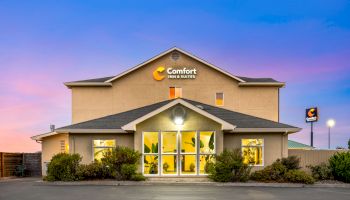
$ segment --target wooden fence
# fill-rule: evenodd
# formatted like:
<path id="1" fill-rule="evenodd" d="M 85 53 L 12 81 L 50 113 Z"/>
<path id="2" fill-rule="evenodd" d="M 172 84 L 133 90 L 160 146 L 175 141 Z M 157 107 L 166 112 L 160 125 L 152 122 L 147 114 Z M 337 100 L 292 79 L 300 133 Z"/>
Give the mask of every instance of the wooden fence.
<path id="1" fill-rule="evenodd" d="M 4 177 L 13 176 L 17 165 L 24 165 L 26 169 L 27 175 L 32 176 L 37 176 L 41 174 L 41 153 L 6 153 L 0 152 L 0 177 Z"/>
<path id="2" fill-rule="evenodd" d="M 289 149 L 288 151 L 288 155 L 291 156 L 293 155 L 299 157 L 301 162 L 300 163 L 301 167 L 306 170 L 308 170 L 307 166 L 310 165 L 317 165 L 323 163 L 327 163 L 330 157 L 336 153 L 338 152 L 345 151 L 347 150 L 313 150 L 293 149 Z"/>

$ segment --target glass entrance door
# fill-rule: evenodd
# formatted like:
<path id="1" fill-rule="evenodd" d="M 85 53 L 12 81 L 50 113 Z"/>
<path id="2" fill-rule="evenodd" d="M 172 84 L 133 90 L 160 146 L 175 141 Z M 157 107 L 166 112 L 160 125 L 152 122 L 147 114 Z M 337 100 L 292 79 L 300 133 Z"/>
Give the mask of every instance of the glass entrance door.
<path id="1" fill-rule="evenodd" d="M 206 165 L 208 161 L 212 159 L 215 153 L 215 131 L 161 131 L 159 132 L 143 132 L 143 173 L 146 175 L 151 175 L 176 176 L 180 175 L 184 176 L 189 175 L 206 175 Z"/>

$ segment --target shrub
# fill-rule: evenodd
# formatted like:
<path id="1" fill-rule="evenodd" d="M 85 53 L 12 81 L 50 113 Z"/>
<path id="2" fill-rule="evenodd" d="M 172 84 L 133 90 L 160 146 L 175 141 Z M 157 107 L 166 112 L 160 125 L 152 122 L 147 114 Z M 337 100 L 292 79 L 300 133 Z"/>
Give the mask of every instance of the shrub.
<path id="1" fill-rule="evenodd" d="M 130 180 L 132 176 L 136 174 L 137 167 L 136 164 L 122 164 L 121 169 L 121 176 L 123 180 Z"/>
<path id="2" fill-rule="evenodd" d="M 46 180 L 51 181 L 72 181 L 77 180 L 76 171 L 78 167 L 81 160 L 81 156 L 78 154 L 74 154 L 60 153 L 55 155 L 54 155 L 51 160 L 47 167 L 47 175 Z"/>
<path id="3" fill-rule="evenodd" d="M 283 165 L 289 170 L 298 169 L 300 169 L 300 158 L 296 156 L 288 156 L 287 158 L 283 158 L 280 160 Z"/>
<path id="4" fill-rule="evenodd" d="M 131 176 L 131 180 L 134 181 L 145 181 L 146 179 L 147 178 L 140 173 L 136 173 L 138 174 L 134 174 Z"/>
<path id="5" fill-rule="evenodd" d="M 250 177 L 252 180 L 264 182 L 284 182 L 284 177 L 285 173 L 289 170 L 280 162 L 282 161 L 278 160 L 273 163 L 273 164 L 268 166 L 261 170 L 253 172 Z"/>
<path id="6" fill-rule="evenodd" d="M 313 177 L 305 172 L 300 170 L 299 170 L 294 169 L 287 171 L 284 177 L 286 182 L 296 183 L 313 184 L 315 181 Z"/>
<path id="7" fill-rule="evenodd" d="M 111 151 L 105 153 L 103 158 L 101 160 L 102 164 L 110 167 L 113 177 L 119 180 L 126 180 L 130 179 L 132 175 L 136 174 L 137 165 L 142 155 L 138 152 L 126 147 L 117 147 Z"/>
<path id="8" fill-rule="evenodd" d="M 319 164 L 321 165 L 311 166 L 306 166 L 311 169 L 312 177 L 317 180 L 329 180 L 333 179 L 332 171 L 329 165 L 328 165 L 324 163 Z"/>
<path id="9" fill-rule="evenodd" d="M 85 180 L 102 179 L 111 178 L 113 177 L 110 167 L 108 166 L 103 165 L 101 162 L 93 162 L 95 163 L 87 164 L 88 165 L 83 164 L 79 165 L 76 172 L 76 176 L 77 176 L 79 180 Z"/>
<path id="10" fill-rule="evenodd" d="M 332 171 L 332 173 L 335 179 L 341 181 L 349 183 L 350 181 L 350 151 L 346 152 L 339 152 L 333 155 L 329 160 L 330 167 Z"/>
<path id="11" fill-rule="evenodd" d="M 216 157 L 216 162 L 208 165 L 208 169 L 209 177 L 210 178 L 215 181 L 220 182 L 234 182 L 239 181 L 243 182 L 248 180 L 250 175 L 251 167 L 246 164 L 243 163 L 243 158 L 241 152 L 237 149 L 232 151 L 228 150 L 224 150 L 221 154 Z"/>

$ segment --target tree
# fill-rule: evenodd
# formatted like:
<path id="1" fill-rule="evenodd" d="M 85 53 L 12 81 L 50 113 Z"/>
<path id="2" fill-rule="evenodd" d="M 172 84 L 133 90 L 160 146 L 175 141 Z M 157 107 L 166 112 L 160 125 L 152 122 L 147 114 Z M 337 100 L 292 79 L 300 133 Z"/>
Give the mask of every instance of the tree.
<path id="1" fill-rule="evenodd" d="M 348 141 L 348 149 L 350 149 L 350 138 Z"/>

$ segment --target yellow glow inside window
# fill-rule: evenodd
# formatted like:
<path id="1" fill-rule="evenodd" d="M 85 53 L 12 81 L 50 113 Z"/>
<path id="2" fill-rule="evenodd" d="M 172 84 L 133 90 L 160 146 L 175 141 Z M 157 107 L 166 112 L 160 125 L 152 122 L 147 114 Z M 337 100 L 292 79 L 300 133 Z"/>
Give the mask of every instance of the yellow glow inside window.
<path id="1" fill-rule="evenodd" d="M 216 93 L 215 105 L 216 104 L 218 106 L 223 106 L 224 104 L 224 95 L 221 91 L 221 93 Z"/>
<path id="2" fill-rule="evenodd" d="M 244 159 L 244 163 L 252 165 L 263 165 L 263 139 L 242 139 L 242 154 Z"/>
<path id="3" fill-rule="evenodd" d="M 103 159 L 104 154 L 108 152 L 112 151 L 112 149 L 116 147 L 116 141 L 114 140 L 93 140 L 93 146 L 94 160 L 98 160 L 97 161 L 101 160 L 102 157 Z"/>
<path id="4" fill-rule="evenodd" d="M 169 97 L 170 99 L 181 98 L 182 96 L 182 88 L 178 87 L 170 87 L 169 90 Z"/>

